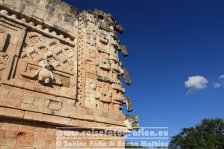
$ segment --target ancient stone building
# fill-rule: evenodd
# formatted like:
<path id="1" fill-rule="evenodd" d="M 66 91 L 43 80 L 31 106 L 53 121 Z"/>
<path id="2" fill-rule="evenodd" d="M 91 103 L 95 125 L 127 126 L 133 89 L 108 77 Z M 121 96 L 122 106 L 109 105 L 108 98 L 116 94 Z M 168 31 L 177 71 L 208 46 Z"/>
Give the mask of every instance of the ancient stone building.
<path id="1" fill-rule="evenodd" d="M 59 0 L 0 0 L 0 149 L 53 149 L 63 147 L 63 139 L 76 139 L 73 135 L 67 136 L 58 132 L 68 132 L 65 128 L 70 127 L 69 132 L 77 132 L 79 134 L 85 134 L 86 130 L 113 130 L 117 132 L 128 132 L 132 129 L 137 126 L 137 117 L 130 117 L 122 113 L 122 106 L 126 104 L 128 112 L 132 112 L 131 99 L 124 97 L 125 90 L 120 80 L 123 76 L 125 81 L 128 85 L 132 84 L 127 71 L 119 60 L 118 54 L 128 55 L 126 48 L 121 45 L 116 33 L 123 33 L 122 26 L 115 21 L 112 15 L 99 10 L 78 12 L 77 9 Z M 80 145 L 76 144 L 69 148 L 95 148 L 89 142 L 99 140 L 106 144 L 106 148 L 124 147 L 124 143 L 118 144 L 110 144 L 109 141 L 114 140 L 124 142 L 123 135 L 119 136 L 105 133 L 103 137 L 94 136 L 90 139 L 86 136 L 79 136 L 80 141 L 87 144 Z"/>

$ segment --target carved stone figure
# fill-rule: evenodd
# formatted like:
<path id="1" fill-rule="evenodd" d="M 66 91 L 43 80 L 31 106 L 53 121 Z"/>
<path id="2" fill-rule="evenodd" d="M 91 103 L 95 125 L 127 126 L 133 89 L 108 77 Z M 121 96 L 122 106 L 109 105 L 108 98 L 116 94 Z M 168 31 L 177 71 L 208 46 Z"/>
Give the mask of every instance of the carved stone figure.
<path id="1" fill-rule="evenodd" d="M 34 75 L 28 72 L 25 72 L 21 74 L 23 77 L 35 80 L 38 80 L 39 83 L 43 85 L 50 86 L 55 85 L 59 86 L 63 86 L 63 84 L 61 80 L 56 80 L 54 76 L 52 70 L 53 72 L 53 66 L 50 64 L 48 59 L 44 59 L 43 61 L 42 68 L 37 71 Z"/>
<path id="2" fill-rule="evenodd" d="M 118 33 L 123 34 L 124 31 L 122 26 L 118 24 L 117 24 L 115 28 L 117 32 L 120 32 Z"/>
<path id="3" fill-rule="evenodd" d="M 129 97 L 126 98 L 124 97 L 123 101 L 127 108 L 127 109 L 128 112 L 132 112 L 133 111 L 131 98 Z"/>
<path id="4" fill-rule="evenodd" d="M 128 69 L 124 68 L 122 68 L 123 70 L 123 74 L 125 82 L 127 85 L 131 85 L 131 80 L 129 74 Z"/>
<path id="5" fill-rule="evenodd" d="M 126 46 L 122 45 L 121 45 L 119 49 L 119 52 L 121 52 L 125 58 L 126 57 L 128 56 L 128 52 L 126 48 Z"/>
<path id="6" fill-rule="evenodd" d="M 49 85 L 55 81 L 54 75 L 53 75 L 52 71 L 52 67 L 47 59 L 46 58 L 43 62 L 43 65 L 41 69 L 37 71 L 34 77 L 38 79 L 39 82 L 44 84 L 45 85 Z"/>
<path id="7" fill-rule="evenodd" d="M 106 44 L 110 43 L 109 42 L 109 41 L 106 35 L 105 34 L 101 34 L 100 37 L 100 39 L 99 39 L 101 43 Z"/>
<path id="8" fill-rule="evenodd" d="M 112 32 L 114 30 L 109 26 L 110 25 L 105 22 L 100 22 L 99 25 L 99 29 L 104 30 L 110 32 Z"/>
<path id="9" fill-rule="evenodd" d="M 137 130 L 141 129 L 139 127 L 139 123 L 138 125 L 139 120 L 138 115 L 136 116 L 132 116 L 126 115 L 126 120 L 124 121 L 126 125 L 129 130 Z"/>
<path id="10" fill-rule="evenodd" d="M 114 28 L 114 29 L 121 34 L 124 32 L 123 27 L 119 24 L 117 24 L 117 23 L 112 15 L 108 13 L 106 13 L 101 10 L 95 9 L 93 13 L 100 19 L 104 19 L 106 22 L 107 23 L 115 27 Z"/>

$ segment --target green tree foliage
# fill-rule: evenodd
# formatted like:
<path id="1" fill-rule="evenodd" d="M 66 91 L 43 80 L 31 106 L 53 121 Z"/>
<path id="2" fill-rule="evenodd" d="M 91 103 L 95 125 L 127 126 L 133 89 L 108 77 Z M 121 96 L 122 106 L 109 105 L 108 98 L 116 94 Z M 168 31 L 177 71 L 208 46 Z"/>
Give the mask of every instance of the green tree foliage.
<path id="1" fill-rule="evenodd" d="M 175 136 L 172 137 L 169 147 L 171 149 L 224 149 L 224 120 L 216 118 L 217 119 L 206 119 L 202 120 L 202 122 L 194 127 L 188 128 L 184 128 L 180 133 Z"/>

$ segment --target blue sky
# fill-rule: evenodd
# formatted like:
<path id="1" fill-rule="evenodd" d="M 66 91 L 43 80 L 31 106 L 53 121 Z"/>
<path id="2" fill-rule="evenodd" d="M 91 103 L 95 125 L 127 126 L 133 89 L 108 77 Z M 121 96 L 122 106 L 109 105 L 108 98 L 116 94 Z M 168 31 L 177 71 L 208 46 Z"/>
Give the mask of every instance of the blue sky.
<path id="1" fill-rule="evenodd" d="M 125 32 L 120 36 L 121 42 L 127 46 L 129 53 L 128 58 L 122 58 L 123 63 L 129 70 L 133 83 L 131 87 L 126 87 L 127 91 L 126 95 L 133 98 L 134 111 L 131 114 L 139 114 L 140 126 L 164 126 L 169 127 L 169 132 L 171 136 L 177 134 L 182 128 L 193 126 L 198 123 L 204 118 L 212 118 L 219 117 L 224 118 L 224 87 L 214 88 L 212 83 L 216 81 L 220 75 L 224 74 L 224 0 L 180 0 L 122 0 L 64 0 L 80 10 L 97 8 L 111 13 L 124 28 Z M 186 95 L 187 89 L 184 84 L 188 77 L 197 75 L 204 76 L 208 81 L 207 87 L 192 94 Z"/>

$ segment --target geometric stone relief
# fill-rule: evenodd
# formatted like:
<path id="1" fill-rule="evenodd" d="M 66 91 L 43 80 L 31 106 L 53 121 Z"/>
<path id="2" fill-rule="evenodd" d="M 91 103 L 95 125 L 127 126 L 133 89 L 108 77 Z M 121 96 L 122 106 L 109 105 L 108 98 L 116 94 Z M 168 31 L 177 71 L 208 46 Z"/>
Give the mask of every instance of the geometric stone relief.
<path id="1" fill-rule="evenodd" d="M 2 72 L 6 67 L 7 62 L 9 57 L 7 53 L 3 53 L 6 51 L 4 51 L 6 47 L 6 43 L 8 39 L 9 36 L 8 33 L 7 34 L 4 30 L 0 29 L 0 81 L 2 78 L 2 74 L 3 76 Z"/>
<path id="2" fill-rule="evenodd" d="M 62 44 L 59 40 L 53 38 L 53 39 L 45 37 L 42 35 L 38 33 L 34 32 L 29 32 L 25 41 L 25 43 L 24 47 L 22 51 L 21 57 L 23 64 L 24 69 L 22 73 L 21 71 L 21 76 L 22 76 L 29 79 L 36 80 L 43 85 L 50 86 L 54 85 L 59 86 L 70 88 L 71 76 L 73 78 L 75 65 L 74 66 L 75 60 L 75 55 L 74 48 L 67 45 Z"/>
<path id="3" fill-rule="evenodd" d="M 0 17 L 0 80 L 4 80 L 5 84 L 14 74 L 14 69 L 15 69 L 19 54 L 19 50 L 20 50 L 23 38 L 25 27 L 19 25 L 15 23 L 13 23 L 7 20 L 2 17 Z M 4 73 L 3 71 L 4 69 Z"/>
<path id="4" fill-rule="evenodd" d="M 89 107 L 96 108 L 97 102 L 97 101 L 99 98 L 99 92 L 98 94 L 96 90 L 97 88 L 97 81 L 89 78 L 87 78 L 86 81 L 86 90 L 85 90 L 86 92 L 85 103 L 86 101 L 85 106 Z"/>
<path id="5" fill-rule="evenodd" d="M 0 52 L 3 52 L 5 49 L 6 43 L 9 37 L 8 32 L 7 34 L 4 30 L 0 29 Z"/>
<path id="6" fill-rule="evenodd" d="M 79 43 L 80 44 L 78 47 L 80 51 L 83 51 L 83 56 L 78 57 L 84 59 L 84 63 L 82 63 L 86 74 L 82 76 L 83 83 L 85 87 L 84 102 L 86 106 L 99 109 L 107 110 L 111 111 L 115 108 L 121 110 L 123 104 L 126 104 L 128 113 L 132 111 L 132 106 L 131 99 L 124 97 L 125 90 L 122 85 L 120 78 L 125 73 L 126 82 L 130 83 L 130 78 L 128 81 L 128 73 L 122 69 L 122 63 L 119 61 L 118 52 L 123 52 L 121 53 L 125 56 L 129 55 L 125 47 L 125 46 L 120 45 L 120 42 L 116 34 L 115 30 L 123 31 L 122 27 L 116 23 L 111 15 L 100 11 L 96 10 L 92 13 L 88 11 L 84 11 L 80 16 L 80 27 L 85 27 L 80 29 L 80 42 L 83 42 L 83 44 Z"/>
<path id="7" fill-rule="evenodd" d="M 7 53 L 4 53 L 0 52 L 0 80 L 1 80 L 3 75 L 2 72 L 6 67 L 6 66 L 8 59 L 9 58 Z"/>
<path id="8" fill-rule="evenodd" d="M 30 93 L 35 95 L 42 94 L 43 96 L 54 95 L 58 97 L 65 97 L 73 100 L 76 99 L 77 91 L 77 72 L 77 55 L 75 47 L 73 43 L 69 43 L 60 39 L 58 40 L 47 34 L 39 32 L 30 32 L 30 28 L 26 29 L 25 27 L 14 24 L 9 21 L 4 23 L 1 19 L 0 24 L 0 49 L 1 47 L 0 56 L 0 83 L 8 87 L 12 88 L 28 90 L 36 93 Z"/>
<path id="9" fill-rule="evenodd" d="M 45 59 L 45 60 L 48 59 L 50 64 L 55 68 L 59 69 L 63 71 L 70 72 L 70 73 L 73 72 L 74 68 L 73 64 L 74 62 L 74 52 L 71 47 L 61 44 L 59 40 L 55 39 L 50 39 L 45 37 L 40 34 L 34 32 L 30 32 L 27 36 L 25 48 L 23 49 L 22 58 L 23 59 L 27 61 L 30 61 L 35 63 L 39 63 Z"/>

